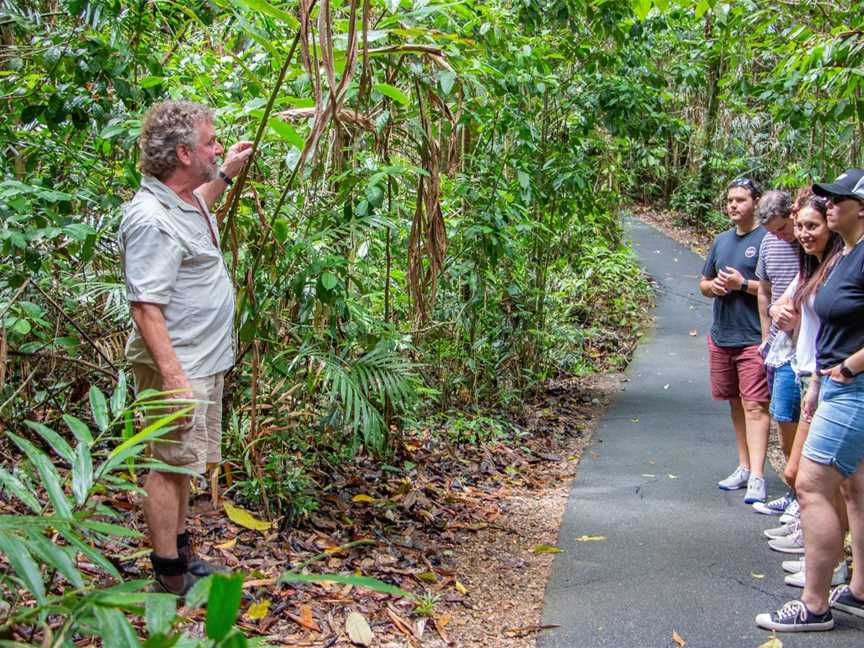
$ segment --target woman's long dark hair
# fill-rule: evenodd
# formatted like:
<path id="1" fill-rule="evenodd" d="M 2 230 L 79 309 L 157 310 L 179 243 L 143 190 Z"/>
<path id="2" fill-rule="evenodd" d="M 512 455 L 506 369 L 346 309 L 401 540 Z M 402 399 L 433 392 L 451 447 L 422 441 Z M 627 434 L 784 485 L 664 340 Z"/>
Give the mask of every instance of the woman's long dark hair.
<path id="1" fill-rule="evenodd" d="M 821 261 L 814 255 L 807 254 L 804 250 L 803 246 L 799 246 L 799 278 L 797 287 L 793 297 L 793 305 L 795 309 L 800 311 L 802 304 L 806 303 L 824 281 L 834 262 L 837 254 L 843 247 L 843 240 L 836 232 L 831 231 L 824 250 Z M 817 212 L 823 220 L 827 222 L 827 202 L 824 198 L 814 195 L 810 186 L 798 192 L 792 211 L 793 218 L 797 218 L 798 213 L 801 209 L 810 208 Z"/>

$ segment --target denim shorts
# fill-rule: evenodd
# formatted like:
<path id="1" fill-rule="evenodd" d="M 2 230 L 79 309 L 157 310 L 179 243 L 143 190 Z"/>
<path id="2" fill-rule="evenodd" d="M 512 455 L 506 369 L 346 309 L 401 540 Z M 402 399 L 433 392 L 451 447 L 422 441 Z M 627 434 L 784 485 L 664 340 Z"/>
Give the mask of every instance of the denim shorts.
<path id="1" fill-rule="evenodd" d="M 826 376 L 822 377 L 819 403 L 803 450 L 803 455 L 812 461 L 822 464 L 835 466 L 842 475 L 847 478 L 854 474 L 864 459 L 864 374 L 859 374 L 849 385 L 839 383 Z"/>
<path id="2" fill-rule="evenodd" d="M 773 381 L 771 399 L 769 411 L 774 420 L 780 423 L 798 422 L 801 403 L 800 390 L 793 370 L 789 362 L 773 369 Z"/>

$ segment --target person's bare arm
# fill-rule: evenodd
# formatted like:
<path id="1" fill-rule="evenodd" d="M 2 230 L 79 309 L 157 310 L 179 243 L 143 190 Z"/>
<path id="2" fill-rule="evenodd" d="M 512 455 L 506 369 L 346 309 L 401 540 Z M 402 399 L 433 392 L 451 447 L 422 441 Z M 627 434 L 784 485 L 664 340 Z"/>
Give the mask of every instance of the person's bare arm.
<path id="1" fill-rule="evenodd" d="M 229 178 L 233 180 L 240 172 L 252 152 L 252 141 L 240 141 L 231 146 L 228 150 L 220 170 Z M 213 207 L 218 199 L 228 186 L 222 178 L 218 177 L 200 187 L 196 190 L 209 209 Z"/>
<path id="2" fill-rule="evenodd" d="M 141 302 L 130 303 L 132 317 L 150 354 L 157 366 L 163 381 L 162 389 L 166 391 L 183 390 L 176 393 L 172 398 L 194 398 L 191 387 L 185 372 L 179 362 L 170 340 L 161 306 L 157 304 Z"/>
<path id="3" fill-rule="evenodd" d="M 702 275 L 699 282 L 699 290 L 705 297 L 712 298 L 725 295 L 727 291 L 726 288 L 725 280 L 718 276 L 713 279 L 709 279 Z"/>
<path id="4" fill-rule="evenodd" d="M 771 282 L 767 280 L 760 280 L 758 285 L 757 302 L 763 343 L 767 340 L 770 327 L 771 321 L 768 311 L 770 305 L 771 291 Z"/>

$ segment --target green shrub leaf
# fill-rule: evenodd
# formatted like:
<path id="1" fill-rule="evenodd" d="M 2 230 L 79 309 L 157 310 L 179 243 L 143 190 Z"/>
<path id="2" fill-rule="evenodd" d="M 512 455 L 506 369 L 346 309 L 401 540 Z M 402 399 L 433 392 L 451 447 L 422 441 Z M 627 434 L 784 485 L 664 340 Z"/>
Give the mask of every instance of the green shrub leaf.
<path id="1" fill-rule="evenodd" d="M 212 582 L 207 607 L 207 613 L 205 625 L 206 635 L 209 639 L 220 641 L 228 635 L 236 619 L 242 595 L 243 575 L 239 574 L 228 576 L 221 574 L 214 574 Z"/>
<path id="2" fill-rule="evenodd" d="M 81 506 L 85 503 L 90 490 L 93 484 L 93 469 L 92 458 L 87 444 L 82 442 L 76 448 L 75 456 L 72 467 L 72 491 L 77 505 Z"/>
<path id="3" fill-rule="evenodd" d="M 17 477 L 0 467 L 0 484 L 13 494 L 26 505 L 36 514 L 41 514 L 42 507 L 38 500 Z"/>
<path id="4" fill-rule="evenodd" d="M 68 443 L 57 433 L 41 423 L 27 420 L 25 424 L 40 435 L 54 451 L 69 463 L 73 463 L 74 459 L 74 453 Z"/>
<path id="5" fill-rule="evenodd" d="M 0 550 L 11 566 L 15 574 L 41 605 L 47 602 L 44 583 L 38 566 L 31 556 L 26 546 L 17 536 L 0 531 Z"/>
<path id="6" fill-rule="evenodd" d="M 36 468 L 42 480 L 42 484 L 45 488 L 56 513 L 60 518 L 69 518 L 73 515 L 68 501 L 63 491 L 58 473 L 47 456 L 28 441 L 10 432 L 6 432 L 9 437 L 26 455 Z"/>
<path id="7" fill-rule="evenodd" d="M 108 405 L 103 393 L 94 385 L 90 387 L 89 396 L 92 416 L 97 426 L 102 432 L 107 432 L 109 425 Z"/>

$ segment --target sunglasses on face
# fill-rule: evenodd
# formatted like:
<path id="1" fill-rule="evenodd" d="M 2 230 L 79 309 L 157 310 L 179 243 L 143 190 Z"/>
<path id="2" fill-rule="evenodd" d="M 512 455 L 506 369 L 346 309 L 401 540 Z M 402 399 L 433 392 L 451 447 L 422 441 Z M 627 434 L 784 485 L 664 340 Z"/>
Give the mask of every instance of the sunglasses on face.
<path id="1" fill-rule="evenodd" d="M 837 206 L 846 201 L 852 200 L 857 202 L 861 205 L 862 201 L 854 196 L 842 196 L 830 195 L 826 197 L 826 202 L 828 206 L 833 205 Z"/>

